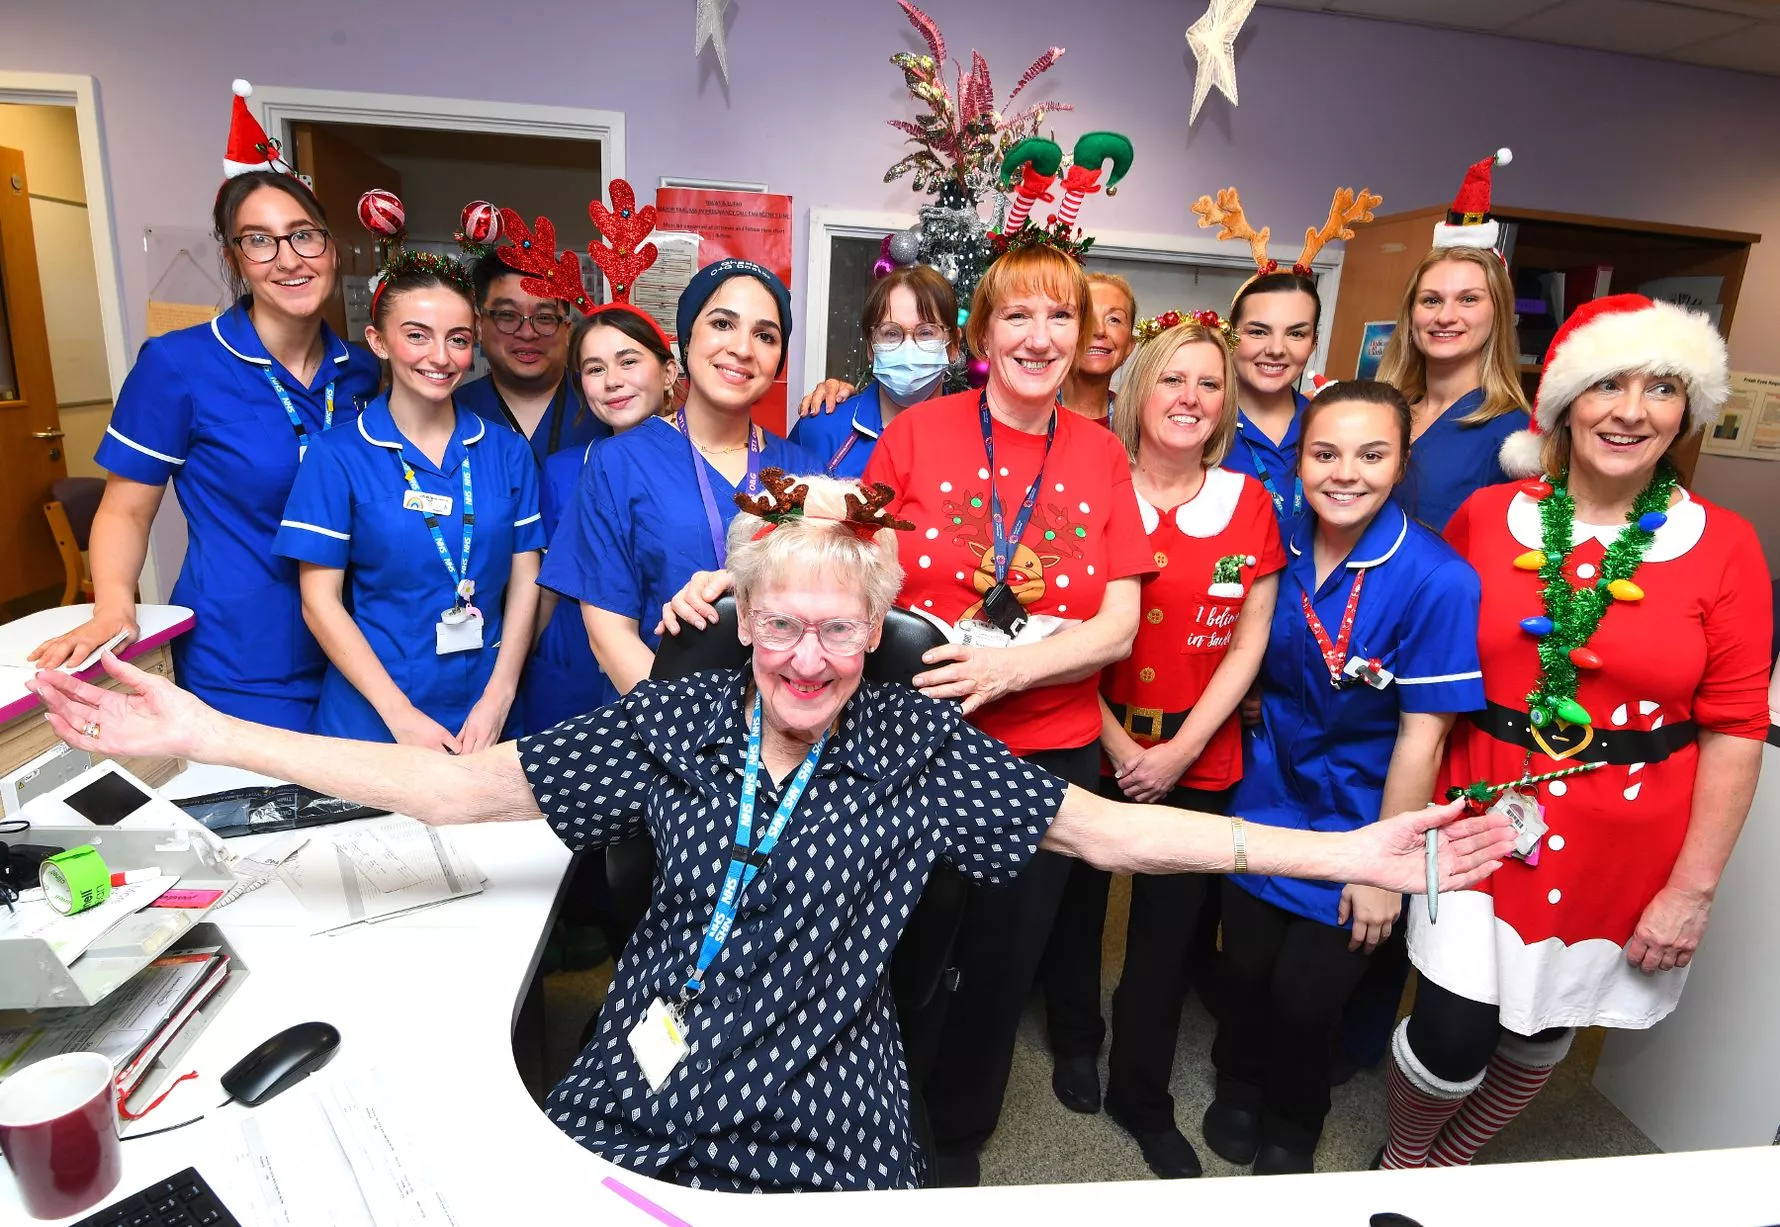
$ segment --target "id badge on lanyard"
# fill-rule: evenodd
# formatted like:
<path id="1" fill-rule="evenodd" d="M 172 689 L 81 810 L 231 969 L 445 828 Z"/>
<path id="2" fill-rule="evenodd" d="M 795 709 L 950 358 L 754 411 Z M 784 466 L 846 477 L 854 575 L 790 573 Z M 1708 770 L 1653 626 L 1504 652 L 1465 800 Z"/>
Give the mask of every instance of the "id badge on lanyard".
<path id="1" fill-rule="evenodd" d="M 689 1048 L 686 1012 L 705 989 L 705 978 L 733 930 L 742 897 L 774 850 L 797 806 L 826 745 L 827 732 L 812 747 L 786 788 L 776 812 L 756 845 L 753 832 L 761 759 L 762 701 L 756 693 L 750 718 L 748 748 L 732 853 L 711 918 L 704 931 L 696 961 L 676 1001 L 670 1003 L 656 996 L 640 1021 L 626 1036 L 652 1093 L 658 1093 L 684 1059 Z"/>
<path id="2" fill-rule="evenodd" d="M 412 468 L 398 449 L 397 458 L 409 489 L 403 496 L 403 508 L 421 511 L 439 555 L 452 581 L 453 604 L 442 612 L 435 627 L 436 655 L 445 655 L 480 649 L 484 646 L 484 617 L 472 603 L 476 585 L 469 574 L 474 525 L 473 487 L 470 460 L 467 448 L 461 466 L 463 502 L 461 563 L 454 562 L 444 539 L 438 516 L 450 513 L 450 498 L 446 496 L 429 494 L 421 489 Z"/>
<path id="3" fill-rule="evenodd" d="M 993 424 L 986 387 L 979 400 L 979 417 L 988 473 L 993 549 L 992 563 L 996 583 L 984 593 L 981 605 L 983 615 L 1011 640 L 1024 628 L 1028 615 L 1007 581 L 1013 555 L 1033 514 L 1058 425 L 1058 410 L 1053 407 L 1046 433 L 1045 446 L 1037 472 L 1019 507 L 1010 531 L 1004 522 L 1004 514 L 995 479 L 997 470 L 994 457 Z"/>

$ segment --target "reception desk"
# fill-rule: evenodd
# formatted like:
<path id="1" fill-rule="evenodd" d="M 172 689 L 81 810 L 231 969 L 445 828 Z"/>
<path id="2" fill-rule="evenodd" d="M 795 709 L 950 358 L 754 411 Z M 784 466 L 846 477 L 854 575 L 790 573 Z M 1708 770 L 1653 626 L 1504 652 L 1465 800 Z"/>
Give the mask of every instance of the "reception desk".
<path id="1" fill-rule="evenodd" d="M 223 1139 L 245 1119 L 279 1105 L 222 1107 L 216 1077 L 261 1040 L 294 1023 L 320 1018 L 342 1032 L 341 1057 L 282 1099 L 370 1070 L 399 1088 L 408 1118 L 425 1124 L 425 1159 L 462 1226 L 558 1222 L 642 1227 L 678 1220 L 694 1227 L 845 1222 L 851 1227 L 962 1224 L 1224 1223 L 1364 1225 L 1375 1212 L 1396 1211 L 1431 1227 L 1501 1224 L 1770 1224 L 1780 1220 L 1780 1149 L 1758 1148 L 1643 1157 L 1409 1172 L 841 1194 L 766 1199 L 698 1192 L 637 1177 L 600 1159 L 561 1133 L 534 1104 L 514 1066 L 511 1033 L 552 919 L 569 857 L 543 822 L 454 828 L 454 834 L 488 878 L 483 893 L 424 912 L 323 937 L 310 936 L 300 903 L 277 881 L 211 915 L 252 972 L 186 1056 L 201 1077 L 180 1087 L 158 1113 L 171 1123 L 204 1109 L 208 1119 L 173 1132 L 126 1141 L 120 1197 L 193 1165 L 208 1176 L 220 1168 Z M 164 791 L 192 795 L 255 781 L 243 773 L 195 766 Z M 0 1169 L 0 1224 L 24 1223 L 9 1176 Z M 604 1183 L 615 1176 L 632 1197 Z"/>

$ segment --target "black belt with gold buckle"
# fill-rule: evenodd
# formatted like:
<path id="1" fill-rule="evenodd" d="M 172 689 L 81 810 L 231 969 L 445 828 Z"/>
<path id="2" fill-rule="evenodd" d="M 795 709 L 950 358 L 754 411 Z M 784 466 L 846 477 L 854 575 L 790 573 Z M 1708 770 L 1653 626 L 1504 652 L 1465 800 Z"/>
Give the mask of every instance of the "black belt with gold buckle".
<path id="1" fill-rule="evenodd" d="M 1134 736 L 1157 742 L 1167 740 L 1178 733 L 1191 709 L 1171 713 L 1155 708 L 1139 707 L 1109 702 L 1109 708 L 1126 732 Z"/>
<path id="2" fill-rule="evenodd" d="M 1526 712 L 1490 701 L 1485 711 L 1466 713 L 1473 724 L 1492 737 L 1559 761 L 1598 762 L 1620 766 L 1661 762 L 1697 739 L 1697 723 L 1687 720 L 1645 731 L 1590 725 L 1566 725 L 1555 721 L 1542 728 L 1534 728 Z"/>

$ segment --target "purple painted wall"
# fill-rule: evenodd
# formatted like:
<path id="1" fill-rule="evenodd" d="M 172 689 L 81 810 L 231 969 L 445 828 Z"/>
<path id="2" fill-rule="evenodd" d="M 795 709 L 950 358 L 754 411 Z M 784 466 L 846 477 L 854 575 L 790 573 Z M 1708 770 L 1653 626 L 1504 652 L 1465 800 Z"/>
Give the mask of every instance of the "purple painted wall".
<path id="1" fill-rule="evenodd" d="M 1498 176 L 1498 195 L 1512 204 L 1766 233 L 1751 261 L 1731 340 L 1736 368 L 1780 373 L 1780 79 L 1349 18 L 1258 8 L 1238 47 L 1239 109 L 1213 94 L 1193 131 L 1184 125 L 1193 72 L 1182 32 L 1200 6 L 1172 0 L 1026 0 L 1018 5 L 929 0 L 955 55 L 982 49 L 1006 90 L 1026 63 L 1051 41 L 1070 48 L 1040 92 L 1079 105 L 1056 125 L 1065 138 L 1092 126 L 1126 130 L 1138 148 L 1138 166 L 1115 200 L 1090 206 L 1108 228 L 1145 232 L 1191 231 L 1190 200 L 1231 182 L 1279 235 L 1321 222 L 1330 186 L 1363 183 L 1384 195 L 1386 212 L 1448 200 L 1466 163 L 1506 143 L 1516 162 Z M 914 193 L 880 179 L 900 148 L 884 119 L 910 111 L 891 52 L 920 47 L 893 0 L 731 0 L 728 41 L 732 83 L 725 87 L 710 56 L 692 59 L 692 1 L 533 0 L 515 7 L 450 0 L 389 0 L 378 6 L 323 0 L 301 6 L 241 0 L 120 5 L 113 0 L 2 1 L 0 68 L 92 74 L 99 84 L 133 346 L 147 292 L 138 238 L 146 224 L 195 224 L 206 216 L 218 175 L 232 76 L 264 84 L 620 109 L 628 114 L 628 175 L 642 185 L 666 174 L 761 180 L 797 199 L 797 265 L 801 269 L 808 206 L 913 211 Z M 1780 509 L 1761 497 L 1761 478 L 1779 471 L 1752 461 L 1706 460 L 1702 489 L 1761 521 L 1771 558 L 1780 559 Z"/>

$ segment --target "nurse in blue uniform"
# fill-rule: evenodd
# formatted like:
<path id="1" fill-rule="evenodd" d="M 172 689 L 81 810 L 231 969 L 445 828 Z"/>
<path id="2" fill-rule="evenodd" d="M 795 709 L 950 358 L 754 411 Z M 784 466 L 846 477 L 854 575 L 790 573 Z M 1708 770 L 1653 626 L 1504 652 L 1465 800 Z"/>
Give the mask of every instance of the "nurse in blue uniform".
<path id="1" fill-rule="evenodd" d="M 1308 511 L 1293 531 L 1264 663 L 1262 723 L 1245 739 L 1244 770 L 1230 809 L 1248 822 L 1299 829 L 1346 831 L 1431 801 L 1445 737 L 1457 712 L 1481 709 L 1485 701 L 1475 642 L 1480 584 L 1474 571 L 1435 534 L 1412 521 L 1392 494 L 1409 458 L 1409 408 L 1389 385 L 1366 381 L 1334 384 L 1305 410 L 1300 468 Z M 1220 1156 L 1264 1174 L 1310 1172 L 1328 1107 L 1330 1062 L 1343 1004 L 1400 915 L 1402 896 L 1365 887 L 1259 875 L 1227 878 L 1222 897 L 1223 957 L 1227 994 L 1213 1051 L 1218 1093 L 1203 1122 L 1206 1141 Z"/>
<path id="2" fill-rule="evenodd" d="M 214 202 L 213 223 L 238 300 L 214 321 L 147 340 L 124 385 L 95 459 L 110 475 L 89 541 L 96 614 L 85 626 L 38 647 L 33 658 L 46 669 L 83 657 L 121 631 L 135 637 L 135 592 L 149 545 L 150 528 L 170 480 L 187 523 L 188 547 L 170 601 L 194 609 L 195 627 L 172 643 L 177 681 L 226 714 L 299 731 L 308 731 L 327 662 L 302 618 L 295 563 L 273 553 L 273 538 L 303 455 L 329 425 L 349 425 L 378 389 L 379 367 L 368 351 L 346 344 L 329 329 L 321 314 L 337 283 L 338 253 L 321 206 L 299 179 L 271 170 L 245 170 L 225 181 Z"/>
<path id="3" fill-rule="evenodd" d="M 538 465 L 563 450 L 581 452 L 594 440 L 609 437 L 612 432 L 597 417 L 581 412 L 573 389 L 574 379 L 567 356 L 572 321 L 569 303 L 529 292 L 522 283 L 528 274 L 512 266 L 503 255 L 516 249 L 505 244 L 477 258 L 471 270 L 477 306 L 477 339 L 490 367 L 488 375 L 462 384 L 455 397 L 456 405 L 498 426 L 510 428 L 527 440 Z"/>
<path id="4" fill-rule="evenodd" d="M 1377 376 L 1402 391 L 1414 411 L 1414 449 L 1402 497 L 1407 510 L 1429 527 L 1441 532 L 1456 510 L 1474 491 L 1509 480 L 1497 456 L 1503 443 L 1515 431 L 1528 429 L 1527 403 L 1519 380 L 1513 289 L 1501 259 L 1488 247 L 1447 246 L 1432 248 L 1406 286 L 1395 328 Z"/>
<path id="5" fill-rule="evenodd" d="M 772 271 L 748 261 L 727 258 L 702 268 L 692 279 L 677 305 L 676 332 L 687 380 L 686 403 L 673 417 L 652 419 L 594 449 L 584 469 L 574 513 L 580 519 L 580 541 L 553 553 L 550 587 L 582 602 L 595 656 L 620 695 L 649 675 L 662 608 L 696 572 L 719 570 L 725 559 L 724 534 L 737 509 L 732 501 L 737 489 L 758 489 L 759 470 L 776 466 L 792 473 L 821 472 L 826 462 L 751 423 L 750 412 L 784 365 L 791 324 L 789 292 Z"/>
<path id="6" fill-rule="evenodd" d="M 824 461 L 823 470 L 834 477 L 860 478 L 881 431 L 904 408 L 944 393 L 944 375 L 958 353 L 957 300 L 951 285 L 932 266 L 916 264 L 897 267 L 872 283 L 861 313 L 861 326 L 871 349 L 874 378 L 834 409 L 804 417 L 793 426 L 789 441 Z"/>
<path id="7" fill-rule="evenodd" d="M 367 341 L 391 366 L 391 390 L 371 403 L 356 423 L 318 438 L 291 494 L 274 549 L 300 563 L 304 612 L 330 662 L 316 716 L 315 731 L 324 735 L 416 745 L 454 753 L 472 753 L 512 734 L 518 723 L 513 707 L 522 666 L 530 647 L 537 600 L 536 576 L 543 535 L 538 508 L 536 463 L 522 439 L 454 406 L 452 393 L 472 359 L 474 312 L 467 277 L 451 258 L 399 251 L 386 268 L 375 295 Z"/>
<path id="8" fill-rule="evenodd" d="M 542 521 L 549 547 L 539 578 L 540 592 L 539 620 L 543 625 L 523 683 L 526 731 L 537 732 L 610 703 L 619 696 L 594 656 L 580 603 L 572 596 L 563 601 L 554 586 L 560 574 L 574 575 L 572 561 L 583 553 L 581 522 L 574 509 L 584 469 L 600 442 L 594 441 L 578 451 L 561 450 L 546 461 L 541 492 Z M 619 435 L 662 413 L 670 398 L 680 370 L 668 340 L 652 317 L 625 303 L 606 304 L 576 325 L 568 352 L 582 411 L 595 417 Z"/>
<path id="9" fill-rule="evenodd" d="M 1303 491 L 1297 473 L 1301 418 L 1308 400 L 1296 390 L 1316 344 L 1321 304 L 1314 279 L 1287 270 L 1258 275 L 1240 290 L 1232 303 L 1229 321 L 1234 334 L 1239 408 L 1235 441 L 1223 463 L 1226 468 L 1255 477 L 1268 493 L 1284 539 L 1304 507 Z"/>

